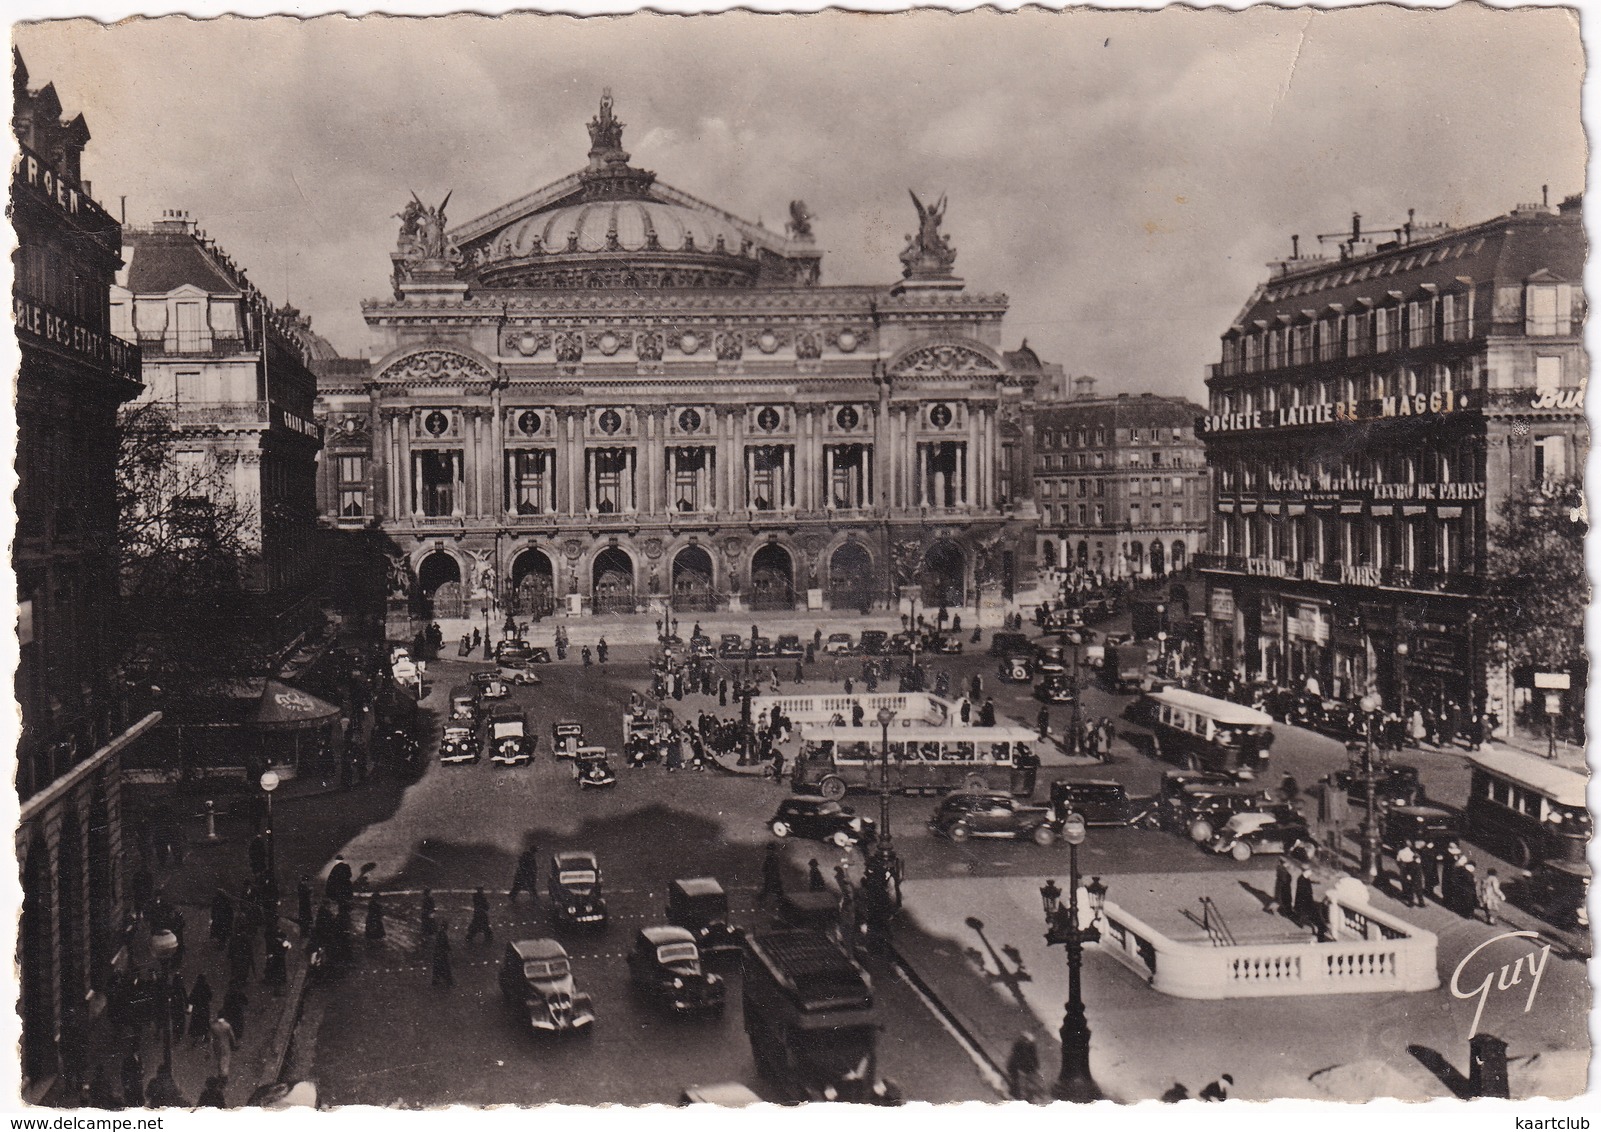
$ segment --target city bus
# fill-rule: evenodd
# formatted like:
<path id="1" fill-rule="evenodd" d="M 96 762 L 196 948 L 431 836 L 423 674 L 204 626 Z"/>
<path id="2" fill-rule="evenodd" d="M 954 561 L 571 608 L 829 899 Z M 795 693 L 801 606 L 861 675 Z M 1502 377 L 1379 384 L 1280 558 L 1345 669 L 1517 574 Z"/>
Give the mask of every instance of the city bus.
<path id="1" fill-rule="evenodd" d="M 1166 688 L 1145 694 L 1145 709 L 1153 730 L 1156 755 L 1190 769 L 1229 774 L 1245 781 L 1265 772 L 1273 738 L 1273 718 L 1266 713 L 1228 701 L 1177 688 Z"/>
<path id="2" fill-rule="evenodd" d="M 1032 747 L 1038 738 L 1033 731 L 1016 726 L 960 727 L 916 725 L 890 727 L 888 745 L 889 788 L 896 793 L 1007 792 L 1024 798 L 1032 795 L 1039 761 Z M 849 790 L 876 791 L 880 786 L 885 748 L 877 728 L 851 729 L 847 734 L 832 726 L 801 726 L 800 747 L 792 772 L 791 784 L 796 793 L 817 793 L 837 801 Z"/>
<path id="3" fill-rule="evenodd" d="M 1592 826 L 1586 803 L 1586 775 L 1542 759 L 1509 750 L 1477 751 L 1468 755 L 1473 768 L 1465 814 L 1466 836 L 1524 868 L 1549 860 L 1583 865 Z"/>

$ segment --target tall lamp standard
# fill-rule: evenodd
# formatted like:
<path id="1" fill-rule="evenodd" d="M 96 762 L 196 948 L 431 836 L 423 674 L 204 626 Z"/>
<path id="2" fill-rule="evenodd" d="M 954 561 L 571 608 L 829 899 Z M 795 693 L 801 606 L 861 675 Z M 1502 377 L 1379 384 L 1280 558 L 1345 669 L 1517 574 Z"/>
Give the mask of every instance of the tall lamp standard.
<path id="1" fill-rule="evenodd" d="M 162 976 L 161 989 L 161 1013 L 163 1021 L 163 1064 L 170 1072 L 172 1064 L 172 1021 L 167 999 L 171 992 L 172 963 L 179 949 L 179 942 L 175 933 L 164 928 L 153 933 L 150 938 L 151 955 L 156 959 Z"/>
<path id="2" fill-rule="evenodd" d="M 1070 722 L 1067 742 L 1065 746 L 1068 754 L 1075 757 L 1083 755 L 1081 731 L 1081 710 L 1080 701 L 1082 688 L 1080 670 L 1081 656 L 1079 644 L 1069 640 L 1069 630 L 1065 627 L 1060 635 L 1060 640 L 1065 656 L 1071 649 L 1072 665 L 1071 688 L 1072 693 Z"/>
<path id="3" fill-rule="evenodd" d="M 1376 799 L 1376 776 L 1374 766 L 1374 733 L 1375 719 L 1382 703 L 1378 696 L 1370 692 L 1362 696 L 1359 703 L 1365 722 L 1365 739 L 1363 759 L 1363 777 L 1367 812 L 1364 819 L 1361 866 L 1366 883 L 1375 884 L 1378 875 L 1380 855 L 1379 824 Z"/>
<path id="4" fill-rule="evenodd" d="M 879 795 L 880 807 L 878 835 L 864 871 L 864 888 L 868 897 L 867 907 L 869 927 L 876 933 L 885 931 L 899 903 L 899 879 L 902 866 L 893 846 L 889 817 L 890 778 L 888 738 L 889 727 L 896 717 L 896 713 L 887 707 L 880 707 L 876 717 L 881 729 L 881 749 Z"/>
<path id="5" fill-rule="evenodd" d="M 262 773 L 259 783 L 266 796 L 266 844 L 269 875 L 276 877 L 275 842 L 272 797 L 280 783 L 280 779 L 276 772 L 269 769 Z"/>
<path id="6" fill-rule="evenodd" d="M 1040 890 L 1048 931 L 1045 936 L 1047 945 L 1065 945 L 1069 972 L 1069 996 L 1060 1033 L 1062 1051 L 1060 1072 L 1052 1093 L 1057 1099 L 1085 1103 L 1103 1099 L 1103 1095 L 1091 1074 L 1089 1062 L 1091 1032 L 1088 1026 L 1082 996 L 1081 973 L 1084 944 L 1100 941 L 1100 933 L 1093 921 L 1089 926 L 1080 925 L 1078 900 L 1079 878 L 1077 848 L 1086 839 L 1087 827 L 1082 815 L 1071 813 L 1064 819 L 1062 834 L 1070 849 L 1070 879 L 1068 905 L 1064 908 L 1061 902 L 1062 891 L 1051 879 Z M 1107 889 L 1096 876 L 1087 888 L 1096 922 L 1100 919 Z"/>

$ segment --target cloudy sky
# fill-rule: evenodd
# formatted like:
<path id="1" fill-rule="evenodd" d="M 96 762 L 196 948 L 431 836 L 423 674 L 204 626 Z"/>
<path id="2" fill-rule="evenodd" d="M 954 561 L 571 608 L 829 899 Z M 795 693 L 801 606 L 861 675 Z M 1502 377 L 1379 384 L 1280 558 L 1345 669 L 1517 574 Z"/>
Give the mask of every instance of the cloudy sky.
<path id="1" fill-rule="evenodd" d="M 98 198 L 143 224 L 167 208 L 187 209 L 275 300 L 290 299 L 347 355 L 367 351 L 360 299 L 384 295 L 399 211 L 413 190 L 430 203 L 451 191 L 450 222 L 457 225 L 583 166 L 589 142 L 583 126 L 610 85 L 634 160 L 672 185 L 778 229 L 792 198 L 807 200 L 823 247 L 825 283 L 892 282 L 915 213 L 905 191 L 950 196 L 946 225 L 969 289 L 1009 294 L 1008 347 L 1026 337 L 1043 358 L 1101 378 L 1102 387 L 1201 395 L 1202 369 L 1270 260 L 1348 227 L 1354 210 L 1371 230 L 1417 219 L 1474 223 L 1550 191 L 1553 199 L 1583 190 L 1585 148 L 1578 107 L 1584 62 L 1575 17 L 1560 9 L 1504 11 L 1468 7 L 1416 12 L 1397 9 L 865 14 L 398 19 L 70 21 L 14 28 L 34 85 L 53 80 L 69 115 L 82 110 L 94 135 L 84 165 Z"/>

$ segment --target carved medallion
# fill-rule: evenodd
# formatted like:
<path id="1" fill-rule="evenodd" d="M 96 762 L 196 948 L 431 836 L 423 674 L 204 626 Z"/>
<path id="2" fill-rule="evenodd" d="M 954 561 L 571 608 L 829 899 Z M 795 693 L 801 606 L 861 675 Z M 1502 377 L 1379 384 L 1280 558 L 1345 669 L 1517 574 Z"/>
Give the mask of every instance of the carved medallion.
<path id="1" fill-rule="evenodd" d="M 661 361 L 663 354 L 663 336 L 658 332 L 653 331 L 640 334 L 636 339 L 637 357 L 643 361 Z"/>
<path id="2" fill-rule="evenodd" d="M 565 555 L 568 559 L 576 561 L 583 554 L 583 545 L 578 539 L 568 539 L 563 544 L 562 548 Z"/>
<path id="3" fill-rule="evenodd" d="M 642 544 L 642 548 L 647 558 L 654 560 L 661 557 L 663 550 L 663 545 L 661 540 L 657 538 L 648 538 Z"/>
<path id="4" fill-rule="evenodd" d="M 842 353 L 853 353 L 859 345 L 858 337 L 854 331 L 847 329 L 840 332 L 836 338 L 836 344 Z"/>
<path id="5" fill-rule="evenodd" d="M 422 378 L 435 381 L 448 379 L 454 381 L 489 381 L 492 376 L 489 370 L 474 360 L 456 352 L 443 350 L 427 350 L 409 355 L 389 366 L 380 376 L 380 380 L 393 380 L 404 381 Z"/>
<path id="6" fill-rule="evenodd" d="M 424 429 L 432 436 L 438 437 L 443 435 L 449 430 L 450 424 L 449 418 L 442 412 L 436 410 L 428 413 L 424 419 Z"/>
<path id="7" fill-rule="evenodd" d="M 538 433 L 542 426 L 542 416 L 535 410 L 525 410 L 517 417 L 517 424 L 519 431 L 526 435 L 532 436 Z"/>
<path id="8" fill-rule="evenodd" d="M 685 409 L 678 415 L 677 422 L 680 431 L 688 433 L 694 433 L 699 431 L 702 425 L 702 416 L 696 409 Z"/>
<path id="9" fill-rule="evenodd" d="M 779 412 L 772 406 L 765 406 L 756 414 L 756 423 L 759 428 L 767 432 L 775 431 L 782 424 L 782 418 Z"/>
<path id="10" fill-rule="evenodd" d="M 953 419 L 953 414 L 950 406 L 944 403 L 937 403 L 929 411 L 929 420 L 934 427 L 943 429 L 950 425 Z"/>
<path id="11" fill-rule="evenodd" d="M 780 347 L 780 339 L 777 333 L 769 328 L 762 331 L 758 334 L 755 341 L 758 348 L 763 354 L 772 354 Z"/>
<path id="12" fill-rule="evenodd" d="M 853 406 L 847 405 L 841 407 L 837 412 L 835 418 L 836 426 L 845 431 L 850 431 L 856 428 L 860 422 L 859 412 Z"/>
<path id="13" fill-rule="evenodd" d="M 610 435 L 617 433 L 622 425 L 622 419 L 615 409 L 607 409 L 602 412 L 597 419 L 597 425 L 601 432 Z"/>
<path id="14" fill-rule="evenodd" d="M 694 331 L 686 331 L 678 339 L 679 348 L 685 355 L 695 355 L 701 347 L 701 339 Z"/>
<path id="15" fill-rule="evenodd" d="M 808 331 L 797 335 L 795 346 L 796 357 L 801 360 L 814 360 L 820 357 L 821 351 L 820 337 L 816 332 Z"/>
<path id="16" fill-rule="evenodd" d="M 555 342 L 555 349 L 558 362 L 570 364 L 581 362 L 584 347 L 582 335 L 578 332 L 564 332 L 557 335 Z"/>
<path id="17" fill-rule="evenodd" d="M 737 361 L 742 357 L 743 344 L 739 335 L 734 333 L 720 333 L 715 336 L 714 344 L 717 358 L 722 361 Z"/>

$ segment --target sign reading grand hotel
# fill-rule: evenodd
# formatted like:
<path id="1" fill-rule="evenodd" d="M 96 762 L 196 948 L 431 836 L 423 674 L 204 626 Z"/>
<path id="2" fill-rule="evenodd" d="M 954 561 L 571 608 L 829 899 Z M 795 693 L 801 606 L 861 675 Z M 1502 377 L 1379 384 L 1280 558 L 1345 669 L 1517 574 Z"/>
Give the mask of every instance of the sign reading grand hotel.
<path id="1" fill-rule="evenodd" d="M 1207 434 L 1271 429 L 1465 411 L 1469 406 L 1468 393 L 1435 392 L 1384 397 L 1380 399 L 1354 402 L 1336 402 L 1284 407 L 1274 410 L 1261 410 L 1206 415 L 1202 418 L 1203 430 Z"/>

